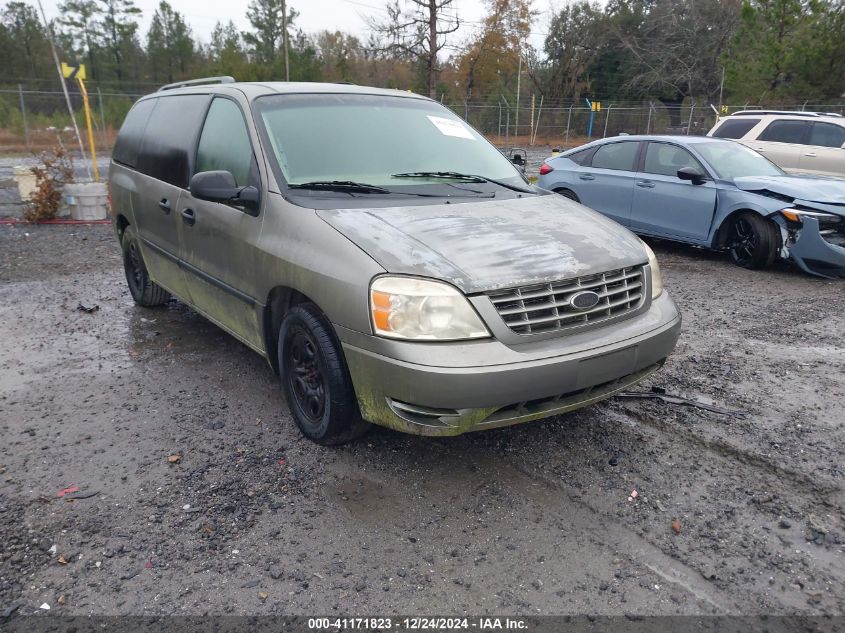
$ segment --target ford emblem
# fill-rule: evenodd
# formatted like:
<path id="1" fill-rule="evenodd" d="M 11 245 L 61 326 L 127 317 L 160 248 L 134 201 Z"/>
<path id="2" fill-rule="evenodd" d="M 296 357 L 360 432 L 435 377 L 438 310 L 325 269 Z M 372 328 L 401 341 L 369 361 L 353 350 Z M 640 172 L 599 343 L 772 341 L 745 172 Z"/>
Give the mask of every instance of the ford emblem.
<path id="1" fill-rule="evenodd" d="M 587 310 L 594 307 L 599 303 L 600 299 L 599 295 L 593 291 L 581 291 L 575 293 L 570 299 L 570 304 L 573 309 L 579 311 Z"/>

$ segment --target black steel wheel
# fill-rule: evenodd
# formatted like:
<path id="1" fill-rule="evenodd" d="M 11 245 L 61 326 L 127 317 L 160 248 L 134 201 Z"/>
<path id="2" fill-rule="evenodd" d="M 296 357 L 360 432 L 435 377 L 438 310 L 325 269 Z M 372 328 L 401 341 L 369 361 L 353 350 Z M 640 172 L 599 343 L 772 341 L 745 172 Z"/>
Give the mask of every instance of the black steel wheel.
<path id="1" fill-rule="evenodd" d="M 320 444 L 333 445 L 344 443 L 365 433 L 370 425 L 361 419 L 355 394 L 340 344 L 330 323 L 314 304 L 307 303 L 294 306 L 284 318 L 280 327 L 278 353 L 283 387 L 291 412 L 298 427 L 306 437 Z"/>
<path id="2" fill-rule="evenodd" d="M 777 228 L 772 222 L 753 212 L 743 212 L 733 217 L 728 228 L 726 246 L 733 262 L 740 267 L 751 269 L 758 269 L 768 267 L 775 259 L 778 247 L 778 235 Z"/>
<path id="3" fill-rule="evenodd" d="M 132 226 L 127 226 L 124 230 L 121 241 L 125 274 L 130 293 L 137 304 L 146 307 L 154 307 L 162 305 L 170 299 L 170 294 L 163 288 L 154 282 L 150 278 L 141 253 L 137 236 Z"/>

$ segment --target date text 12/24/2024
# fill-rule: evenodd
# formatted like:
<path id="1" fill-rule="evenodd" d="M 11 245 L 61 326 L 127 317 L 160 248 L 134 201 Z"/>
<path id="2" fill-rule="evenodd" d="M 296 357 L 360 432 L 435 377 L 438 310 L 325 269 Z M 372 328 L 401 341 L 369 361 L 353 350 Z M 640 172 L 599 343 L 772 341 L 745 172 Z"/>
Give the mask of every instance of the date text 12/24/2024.
<path id="1" fill-rule="evenodd" d="M 389 631 L 416 630 L 430 631 L 473 630 L 484 632 L 488 631 L 509 630 L 527 630 L 527 624 L 524 619 L 504 617 L 481 617 L 475 618 L 459 617 L 455 618 L 445 617 L 412 617 L 392 618 L 370 617 L 351 617 L 347 618 L 309 618 L 307 627 L 311 630 L 342 631 L 347 630 L 366 630 Z"/>

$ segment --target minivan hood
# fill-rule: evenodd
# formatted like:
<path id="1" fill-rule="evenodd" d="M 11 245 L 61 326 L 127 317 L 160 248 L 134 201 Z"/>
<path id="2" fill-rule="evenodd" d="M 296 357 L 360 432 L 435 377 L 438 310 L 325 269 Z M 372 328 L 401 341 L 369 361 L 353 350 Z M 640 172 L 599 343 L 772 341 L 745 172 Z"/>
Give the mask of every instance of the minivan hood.
<path id="1" fill-rule="evenodd" d="M 779 176 L 769 177 L 742 177 L 734 179 L 735 186 L 744 191 L 755 192 L 768 191 L 795 199 L 824 204 L 845 205 L 845 180 L 819 177 Z"/>
<path id="2" fill-rule="evenodd" d="M 357 245 L 389 272 L 435 278 L 450 282 L 467 294 L 565 279 L 643 264 L 648 260 L 640 240 L 625 228 L 597 213 L 557 195 L 542 195 L 528 198 L 431 205 L 362 209 L 316 210 L 319 216 Z"/>

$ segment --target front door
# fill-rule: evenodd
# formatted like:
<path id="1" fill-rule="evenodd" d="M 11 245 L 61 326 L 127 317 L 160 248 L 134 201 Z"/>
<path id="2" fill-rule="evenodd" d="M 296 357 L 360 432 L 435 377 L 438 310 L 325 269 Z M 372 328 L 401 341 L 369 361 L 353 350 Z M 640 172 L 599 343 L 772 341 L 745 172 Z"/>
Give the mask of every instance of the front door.
<path id="1" fill-rule="evenodd" d="M 802 148 L 800 160 L 800 171 L 804 173 L 819 174 L 828 176 L 845 177 L 845 126 L 825 122 L 815 121 L 813 125 L 809 141 L 809 145 Z"/>
<path id="2" fill-rule="evenodd" d="M 642 171 L 635 182 L 630 227 L 636 232 L 688 240 L 703 240 L 708 237 L 716 206 L 716 188 L 712 180 L 697 185 L 677 178 L 677 171 L 684 167 L 691 167 L 706 176 L 706 171 L 699 161 L 684 148 L 670 143 L 650 142 L 646 148 Z"/>
<path id="3" fill-rule="evenodd" d="M 261 230 L 263 214 L 238 205 L 199 200 L 186 191 L 180 200 L 178 214 L 183 230 L 183 245 L 182 256 L 192 302 L 197 309 L 255 349 L 262 350 L 261 313 L 263 298 L 258 296 L 256 246 Z M 250 135 L 241 106 L 232 99 L 217 96 L 211 103 L 198 143 L 195 172 L 225 170 L 231 172 L 239 186 L 255 185 L 261 192 L 261 181 Z"/>

